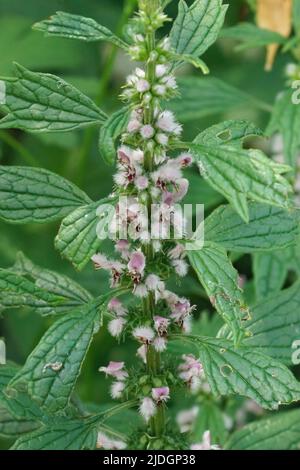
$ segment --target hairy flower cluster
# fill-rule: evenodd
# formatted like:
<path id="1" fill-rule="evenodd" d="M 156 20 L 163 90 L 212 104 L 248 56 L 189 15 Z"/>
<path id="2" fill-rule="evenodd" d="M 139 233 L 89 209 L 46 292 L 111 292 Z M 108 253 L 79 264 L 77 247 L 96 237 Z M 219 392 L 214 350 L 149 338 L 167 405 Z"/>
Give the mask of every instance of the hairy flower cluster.
<path id="1" fill-rule="evenodd" d="M 116 297 L 108 303 L 108 312 L 111 317 L 107 327 L 112 336 L 119 338 L 126 333 L 137 342 L 137 355 L 147 367 L 148 386 L 138 392 L 140 402 L 139 410 L 146 423 L 150 422 L 170 400 L 171 392 L 167 377 L 160 365 L 153 369 L 149 363 L 150 357 L 160 361 L 168 346 L 169 336 L 174 332 L 190 332 L 191 315 L 195 308 L 188 299 L 179 296 L 167 288 L 168 273 L 164 278 L 158 268 L 157 259 L 163 259 L 164 271 L 184 278 L 188 271 L 184 244 L 171 235 L 178 227 L 182 228 L 182 239 L 185 232 L 185 221 L 179 204 L 188 192 L 189 182 L 184 176 L 184 170 L 193 164 L 192 154 L 186 152 L 170 157 L 172 145 L 179 141 L 183 128 L 172 112 L 162 108 L 161 102 L 177 94 L 177 86 L 171 65 L 166 60 L 169 42 L 164 39 L 149 56 L 146 69 L 137 68 L 128 77 L 121 97 L 130 104 L 131 112 L 117 152 L 117 167 L 114 177 L 115 193 L 120 196 L 111 225 L 117 235 L 114 260 L 98 252 L 92 259 L 96 269 L 104 269 L 109 273 L 111 288 L 125 287 L 133 293 L 132 302 L 141 306 L 136 308 L 127 307 Z M 193 355 L 184 355 L 178 369 L 178 379 L 193 392 L 200 389 L 203 379 L 203 366 Z M 111 396 L 115 399 L 121 398 L 132 389 L 124 362 L 110 362 L 107 367 L 98 369 L 114 379 L 111 389 Z M 146 48 L 145 35 L 139 33 L 132 36 L 135 43 L 131 48 L 130 54 L 135 58 L 144 56 Z M 196 408 L 189 413 L 178 415 L 178 423 L 182 432 L 187 432 L 196 416 Z M 204 446 L 208 446 L 208 435 L 204 435 Z M 152 73 L 148 72 L 151 61 Z M 154 380 L 159 373 L 159 381 Z M 162 386 L 153 386 L 160 382 Z"/>

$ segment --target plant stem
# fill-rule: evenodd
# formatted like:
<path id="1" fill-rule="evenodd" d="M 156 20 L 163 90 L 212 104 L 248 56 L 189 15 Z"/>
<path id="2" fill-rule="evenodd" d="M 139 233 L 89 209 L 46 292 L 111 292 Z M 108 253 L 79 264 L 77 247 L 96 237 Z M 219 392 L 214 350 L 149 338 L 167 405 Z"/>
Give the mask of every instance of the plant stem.
<path id="1" fill-rule="evenodd" d="M 96 130 L 96 127 L 89 127 L 84 132 L 83 139 L 78 158 L 78 171 L 79 179 L 78 184 L 82 185 L 84 181 L 88 159 L 92 146 Z M 117 46 L 112 45 L 103 69 L 98 91 L 95 102 L 99 106 L 101 105 L 106 94 L 117 54 Z M 116 34 L 120 35 L 124 27 L 135 8 L 138 0 L 125 0 L 123 11 L 116 29 Z"/>
<path id="2" fill-rule="evenodd" d="M 156 43 L 155 32 L 152 31 L 146 34 L 146 40 L 149 58 L 146 65 L 146 79 L 151 84 L 155 82 L 156 55 L 155 51 Z M 153 436 L 159 437 L 163 435 L 165 430 L 165 414 L 164 405 L 162 404 L 157 406 L 157 411 L 155 415 L 151 420 L 150 425 Z M 158 352 L 150 345 L 147 352 L 147 369 L 149 374 L 154 376 L 160 373 L 161 364 L 160 353 Z M 144 312 L 152 322 L 155 314 L 155 304 L 153 294 L 149 293 L 147 298 L 143 303 Z M 152 171 L 154 157 L 152 148 L 146 145 L 145 144 L 144 153 L 145 163 L 144 163 L 146 171 Z M 154 125 L 154 107 L 151 102 L 144 110 L 144 123 L 147 124 Z M 148 16 L 149 14 L 150 18 L 159 6 L 159 0 L 148 0 L 146 4 Z M 152 245 L 150 243 L 145 249 L 145 254 L 148 262 L 153 260 L 154 256 Z M 150 192 L 148 193 L 148 213 L 150 218 L 151 211 L 152 199 Z"/>

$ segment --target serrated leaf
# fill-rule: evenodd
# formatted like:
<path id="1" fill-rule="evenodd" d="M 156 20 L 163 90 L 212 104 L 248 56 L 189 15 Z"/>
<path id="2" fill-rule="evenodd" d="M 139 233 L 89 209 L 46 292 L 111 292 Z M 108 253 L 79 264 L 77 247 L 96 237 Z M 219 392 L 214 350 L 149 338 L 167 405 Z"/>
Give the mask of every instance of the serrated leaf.
<path id="1" fill-rule="evenodd" d="M 247 397 L 252 399 L 262 407 L 268 409 L 277 409 L 279 405 L 288 404 L 300 400 L 300 384 L 286 366 L 268 356 L 261 353 L 258 349 L 249 347 L 242 346 L 235 348 L 232 342 L 228 340 L 194 336 L 188 335 L 185 338 L 198 349 L 201 361 L 204 367 L 206 377 L 211 387 L 213 393 L 217 395 L 227 395 L 236 394 Z"/>
<path id="2" fill-rule="evenodd" d="M 249 223 L 247 224 L 243 221 L 233 208 L 229 206 L 221 206 L 212 213 L 205 221 L 205 234 L 206 240 L 212 241 L 220 244 L 228 250 L 238 252 L 248 253 L 258 251 L 277 250 L 294 244 L 299 235 L 299 214 L 295 211 L 289 212 L 279 208 L 256 203 L 249 203 Z"/>
<path id="3" fill-rule="evenodd" d="M 243 105 L 246 106 L 255 105 L 253 98 L 245 93 L 221 80 L 211 77 L 204 77 L 189 76 L 177 78 L 180 92 L 180 96 L 171 101 L 169 105 L 173 112 L 179 116 L 181 122 L 187 122 L 216 114 L 223 113 Z"/>
<path id="4" fill-rule="evenodd" d="M 35 422 L 41 423 L 43 416 L 42 411 L 38 407 L 31 399 L 27 393 L 15 391 L 11 394 L 7 395 L 6 387 L 13 378 L 20 370 L 20 366 L 5 365 L 0 367 L 0 406 L 3 407 L 10 416 L 12 423 L 13 418 L 17 421 L 19 421 L 33 424 Z"/>
<path id="5" fill-rule="evenodd" d="M 12 447 L 11 450 L 82 450 L 84 449 L 95 450 L 97 438 L 97 421 L 93 418 L 88 418 L 80 420 L 69 420 L 61 418 L 55 418 L 52 423 L 47 426 L 43 426 L 37 430 L 18 439 Z"/>
<path id="6" fill-rule="evenodd" d="M 243 141 L 246 137 L 260 136 L 264 135 L 260 128 L 249 122 L 248 121 L 228 120 L 210 127 L 199 134 L 198 135 L 195 140 L 195 143 L 210 146 L 226 144 L 235 145 L 238 147 L 242 147 Z"/>
<path id="7" fill-rule="evenodd" d="M 200 251 L 192 250 L 187 252 L 188 257 L 198 277 L 213 305 L 232 331 L 236 343 L 238 343 L 245 333 L 242 324 L 243 319 L 248 317 L 249 313 L 248 309 L 244 302 L 241 290 L 238 286 L 238 273 L 233 267 L 224 249 L 218 245 L 208 241 Z"/>
<path id="8" fill-rule="evenodd" d="M 236 25 L 222 30 L 219 37 L 235 39 L 243 43 L 237 47 L 237 50 L 243 50 L 249 48 L 259 47 L 275 43 L 279 44 L 283 44 L 286 39 L 280 34 L 276 32 L 258 27 L 252 23 L 243 22 Z"/>
<path id="9" fill-rule="evenodd" d="M 79 271 L 89 262 L 91 258 L 98 250 L 103 240 L 99 238 L 97 231 L 97 227 L 108 227 L 113 216 L 114 198 L 108 198 L 80 208 L 73 212 L 63 220 L 61 227 L 55 241 L 55 245 L 63 257 L 67 258 Z M 103 217 L 100 216 L 102 212 Z"/>
<path id="10" fill-rule="evenodd" d="M 299 282 L 289 288 L 284 290 L 268 299 L 260 301 L 252 310 L 252 318 L 246 323 L 253 335 L 245 341 L 248 346 L 255 347 L 264 353 L 288 365 L 292 365 L 293 361 L 292 357 L 294 352 L 293 343 L 300 338 L 300 294 Z"/>
<path id="11" fill-rule="evenodd" d="M 294 410 L 283 413 L 280 413 L 247 425 L 233 434 L 226 445 L 226 449 L 231 450 L 300 450 L 300 410 Z"/>
<path id="12" fill-rule="evenodd" d="M 116 112 L 109 117 L 100 130 L 99 141 L 99 150 L 101 155 L 105 162 L 111 165 L 115 162 L 116 158 L 116 150 L 115 143 L 118 138 L 125 130 L 129 119 L 130 111 L 129 107 L 125 107 Z"/>
<path id="13" fill-rule="evenodd" d="M 0 217 L 9 222 L 18 223 L 45 223 L 62 218 L 78 207 L 91 202 L 90 198 L 82 191 L 73 184 L 64 178 L 49 171 L 41 168 L 37 168 L 14 166 L 0 166 Z"/>
<path id="14" fill-rule="evenodd" d="M 50 74 L 32 72 L 18 64 L 15 64 L 16 78 L 3 78 L 0 82 L 5 93 L 1 107 L 3 111 L 8 113 L 0 122 L 0 128 L 16 128 L 33 132 L 57 132 L 68 131 L 92 124 L 101 124 L 106 120 L 107 116 L 95 105 L 93 101 L 71 85 L 60 78 Z"/>
<path id="15" fill-rule="evenodd" d="M 40 267 L 34 264 L 30 260 L 25 257 L 23 253 L 19 252 L 17 255 L 17 260 L 11 270 L 21 275 L 28 275 L 35 280 L 36 286 L 56 295 L 63 297 L 66 299 L 64 306 L 70 308 L 75 307 L 84 303 L 89 302 L 92 298 L 91 294 L 79 284 L 72 279 L 64 275 Z"/>
<path id="16" fill-rule="evenodd" d="M 25 390 L 38 405 L 50 413 L 54 413 L 66 407 L 68 403 L 81 369 L 84 360 L 94 335 L 98 330 L 102 320 L 102 308 L 113 294 L 113 292 L 76 309 L 73 313 L 63 317 L 52 325 L 47 331 L 28 358 L 25 364 L 9 384 L 8 390 Z"/>
<path id="17" fill-rule="evenodd" d="M 24 420 L 20 419 L 16 419 L 4 406 L 2 406 L 0 401 L 0 436 L 7 439 L 14 439 L 21 435 L 32 431 L 39 427 L 39 424 L 33 421 Z"/>
<path id="18" fill-rule="evenodd" d="M 291 271 L 296 274 L 297 278 L 299 278 L 300 272 L 300 263 L 299 240 L 298 243 L 287 248 L 269 253 L 255 253 L 253 265 L 255 290 L 256 298 L 258 301 L 278 292 L 283 286 L 290 270 Z"/>
<path id="19" fill-rule="evenodd" d="M 73 39 L 77 39 L 90 42 L 99 41 L 107 41 L 125 50 L 129 48 L 128 44 L 118 37 L 107 28 L 97 23 L 95 20 L 81 16 L 60 11 L 59 11 L 48 19 L 34 24 L 33 29 L 44 32 L 46 37 L 53 36 L 63 37 Z"/>
<path id="20" fill-rule="evenodd" d="M 39 287 L 29 280 L 8 270 L 0 269 L 0 307 L 5 309 L 26 306 L 33 309 L 43 315 L 52 315 L 58 313 L 58 310 L 66 310 L 65 304 L 65 299 L 62 297 L 53 293 L 50 293 Z"/>
<path id="21" fill-rule="evenodd" d="M 202 175 L 211 185 L 215 189 L 225 196 L 233 206 L 244 221 L 249 222 L 249 212 L 247 198 L 260 202 L 288 209 L 290 206 L 290 202 L 288 198 L 291 191 L 291 187 L 287 180 L 281 176 L 281 172 L 288 171 L 289 167 L 285 167 L 277 164 L 268 158 L 259 150 L 246 150 L 237 148 L 231 145 L 207 146 L 193 143 L 190 147 L 198 163 L 199 168 Z"/>
<path id="22" fill-rule="evenodd" d="M 172 27 L 170 34 L 171 45 L 177 54 L 199 57 L 215 42 L 222 27 L 227 9 L 227 5 L 222 5 L 222 0 L 197 0 L 189 7 L 184 0 L 179 0 L 178 15 Z"/>
<path id="23" fill-rule="evenodd" d="M 293 102 L 293 90 L 286 90 L 282 93 L 281 93 L 275 103 L 274 109 L 271 116 L 271 119 L 267 128 L 266 133 L 271 136 L 277 132 L 281 134 L 284 144 L 284 152 L 285 162 L 296 169 L 297 165 L 297 161 L 300 149 L 300 138 L 298 130 L 300 127 L 300 106 Z"/>

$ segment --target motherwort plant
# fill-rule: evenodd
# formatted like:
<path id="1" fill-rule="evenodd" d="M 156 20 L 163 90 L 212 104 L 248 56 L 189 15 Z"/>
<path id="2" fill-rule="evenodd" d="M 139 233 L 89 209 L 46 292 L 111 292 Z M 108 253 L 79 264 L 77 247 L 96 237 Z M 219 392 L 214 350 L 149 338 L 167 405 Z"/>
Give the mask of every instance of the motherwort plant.
<path id="1" fill-rule="evenodd" d="M 200 57 L 216 39 L 222 26 L 227 6 L 220 0 L 197 0 L 189 6 L 180 0 L 178 15 L 165 38 L 156 32 L 171 21 L 163 11 L 169 1 L 139 0 L 139 11 L 129 23 L 125 39 L 121 39 L 91 19 L 60 12 L 34 27 L 49 36 L 60 36 L 88 41 L 106 40 L 125 51 L 138 64 L 127 78 L 120 97 L 125 106 L 109 117 L 77 89 L 53 75 L 31 72 L 16 64 L 17 77 L 3 80 L 5 116 L 0 123 L 0 128 L 17 128 L 34 132 L 66 131 L 93 124 L 101 124 L 99 143 L 100 151 L 105 161 L 116 166 L 113 192 L 104 200 L 94 202 L 82 191 L 61 177 L 43 169 L 24 167 L 0 166 L 0 217 L 12 223 L 41 223 L 63 218 L 55 246 L 79 270 L 92 261 L 96 269 L 108 271 L 111 291 L 96 298 L 69 278 L 36 266 L 21 254 L 13 268 L 0 270 L 0 304 L 4 308 L 28 305 L 44 315 L 58 316 L 21 368 L 11 365 L 1 367 L 1 408 L 16 422 L 22 422 L 13 449 L 144 449 L 215 449 L 208 428 L 199 442 L 193 441 L 191 430 L 198 411 L 194 408 L 176 415 L 171 401 L 178 390 L 196 397 L 200 394 L 228 395 L 236 394 L 251 398 L 264 408 L 271 410 L 300 399 L 300 385 L 286 366 L 269 353 L 267 336 L 262 344 L 252 331 L 253 315 L 243 298 L 237 275 L 228 255 L 229 250 L 240 253 L 274 249 L 292 244 L 298 234 L 298 221 L 289 198 L 290 186 L 282 174 L 290 170 L 288 166 L 274 163 L 258 150 L 244 150 L 243 138 L 260 134 L 260 130 L 245 121 L 226 121 L 202 132 L 191 142 L 183 141 L 180 120 L 169 108 L 169 100 L 180 94 L 175 75 L 182 63 L 191 64 L 206 74 L 209 70 Z M 100 413 L 78 401 L 74 387 L 92 339 L 104 322 L 116 341 L 135 341 L 137 356 L 128 366 L 121 358 L 100 366 L 99 370 L 111 380 L 111 397 L 121 403 Z M 196 306 L 169 288 L 170 280 L 187 276 L 189 265 L 193 268 L 213 306 L 225 323 L 217 337 L 202 336 L 195 332 L 192 319 Z M 200 168 L 199 187 L 204 179 L 231 203 L 220 206 L 205 221 L 205 242 L 202 223 L 194 235 L 188 228 L 190 222 L 180 204 L 188 192 L 189 182 L 184 173 L 193 163 Z M 130 425 L 126 436 L 110 424 L 110 418 L 131 407 L 142 417 L 137 426 Z M 111 238 L 115 254 L 106 255 L 100 248 L 106 235 Z"/>

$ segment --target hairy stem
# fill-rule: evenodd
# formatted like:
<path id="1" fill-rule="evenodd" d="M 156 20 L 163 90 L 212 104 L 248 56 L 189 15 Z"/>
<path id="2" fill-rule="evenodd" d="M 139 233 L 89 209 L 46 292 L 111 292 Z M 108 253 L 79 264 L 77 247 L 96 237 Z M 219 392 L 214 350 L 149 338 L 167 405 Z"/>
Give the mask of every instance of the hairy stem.
<path id="1" fill-rule="evenodd" d="M 146 78 L 149 83 L 153 83 L 155 80 L 155 73 L 157 56 L 155 51 L 156 43 L 155 32 L 153 31 L 147 33 L 146 40 L 148 52 L 148 60 L 146 66 Z M 164 434 L 165 426 L 165 414 L 164 405 L 159 405 L 157 409 L 156 415 L 152 418 L 150 423 L 151 427 L 151 431 L 153 435 L 158 437 Z M 149 374 L 153 376 L 160 373 L 161 364 L 160 355 L 152 346 L 148 346 L 147 359 L 147 369 Z M 147 298 L 143 303 L 144 312 L 152 321 L 155 314 L 155 304 L 153 296 L 153 293 L 149 293 Z M 154 157 L 152 148 L 146 145 L 144 149 L 145 161 L 145 168 L 148 172 L 152 171 Z M 152 102 L 144 109 L 144 123 L 147 124 L 154 125 L 154 107 Z M 152 16 L 159 6 L 159 0 L 148 0 L 145 9 L 150 17 Z M 154 257 L 153 249 L 150 243 L 145 249 L 145 254 L 148 260 L 152 261 Z M 150 192 L 148 194 L 148 213 L 150 217 L 151 212 L 152 198 Z"/>

